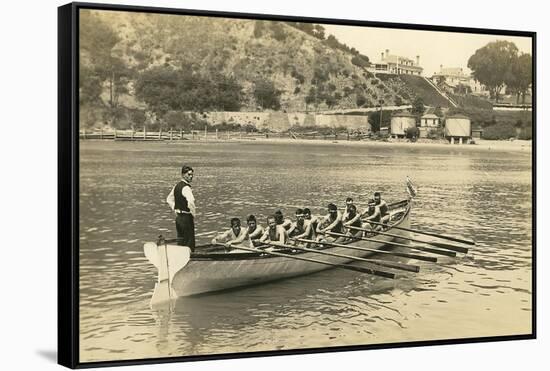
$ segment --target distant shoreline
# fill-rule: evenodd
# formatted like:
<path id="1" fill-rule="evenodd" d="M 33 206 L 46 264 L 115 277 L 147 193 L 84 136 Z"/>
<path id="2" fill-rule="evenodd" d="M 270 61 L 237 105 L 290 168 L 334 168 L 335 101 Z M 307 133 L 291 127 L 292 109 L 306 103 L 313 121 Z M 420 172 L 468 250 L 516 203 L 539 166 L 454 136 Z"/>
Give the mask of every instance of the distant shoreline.
<path id="1" fill-rule="evenodd" d="M 399 141 L 353 140 L 339 139 L 335 140 L 325 139 L 313 139 L 271 138 L 257 137 L 253 138 L 210 139 L 206 140 L 202 139 L 188 140 L 166 140 L 162 141 L 154 140 L 149 141 L 152 143 L 162 143 L 174 145 L 197 144 L 228 143 L 271 143 L 269 144 L 282 143 L 328 145 L 339 144 L 353 146 L 389 146 L 416 148 L 439 148 L 443 149 L 483 151 L 498 151 L 532 153 L 532 140 L 490 140 L 476 139 L 476 144 L 453 144 L 441 142 L 430 142 L 426 141 L 414 142 Z M 90 142 L 104 141 L 100 139 L 87 139 L 80 142 Z M 142 140 L 137 140 L 134 142 L 145 142 Z M 126 143 L 131 141 L 122 141 Z"/>

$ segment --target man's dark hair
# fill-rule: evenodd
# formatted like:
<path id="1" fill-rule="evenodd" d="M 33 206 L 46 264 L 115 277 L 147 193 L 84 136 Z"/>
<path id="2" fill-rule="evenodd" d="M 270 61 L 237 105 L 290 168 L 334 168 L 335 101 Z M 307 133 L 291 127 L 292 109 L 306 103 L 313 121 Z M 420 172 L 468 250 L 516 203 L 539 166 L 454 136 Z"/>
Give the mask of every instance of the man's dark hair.
<path id="1" fill-rule="evenodd" d="M 240 219 L 236 217 L 232 218 L 230 221 L 232 227 L 235 224 L 239 224 L 240 226 Z"/>
<path id="2" fill-rule="evenodd" d="M 270 219 L 271 219 L 275 221 L 276 221 L 276 219 L 275 215 L 269 215 L 267 218 L 267 220 L 268 224 Z"/>
<path id="3" fill-rule="evenodd" d="M 311 212 L 309 208 L 304 208 L 303 211 L 303 213 L 307 215 L 311 215 Z"/>
<path id="4" fill-rule="evenodd" d="M 351 197 L 347 197 L 349 198 L 346 198 L 346 202 L 353 202 L 353 199 Z"/>
<path id="5" fill-rule="evenodd" d="M 375 193 L 374 191 L 374 196 L 381 196 L 381 192 L 380 191 L 376 191 Z"/>
<path id="6" fill-rule="evenodd" d="M 327 207 L 330 210 L 337 210 L 337 206 L 333 203 L 329 203 Z"/>
<path id="7" fill-rule="evenodd" d="M 302 215 L 304 214 L 304 210 L 300 208 L 296 210 L 295 214 L 298 215 Z"/>
<path id="8" fill-rule="evenodd" d="M 252 221 L 256 222 L 256 217 L 253 215 L 249 215 L 247 219 L 247 222 L 251 222 Z"/>
<path id="9" fill-rule="evenodd" d="M 187 165 L 183 165 L 181 171 L 181 173 L 182 175 L 188 172 L 189 171 L 194 171 L 193 168 Z"/>

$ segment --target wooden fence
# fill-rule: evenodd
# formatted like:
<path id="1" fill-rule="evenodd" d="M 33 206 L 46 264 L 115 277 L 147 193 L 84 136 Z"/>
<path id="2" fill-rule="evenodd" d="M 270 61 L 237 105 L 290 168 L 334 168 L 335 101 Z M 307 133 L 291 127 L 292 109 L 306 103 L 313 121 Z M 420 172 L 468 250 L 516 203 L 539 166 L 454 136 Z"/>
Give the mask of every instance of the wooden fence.
<path id="1" fill-rule="evenodd" d="M 355 133 L 344 132 L 329 134 L 324 134 L 315 132 L 307 133 L 286 132 L 282 133 L 236 132 L 231 132 L 227 131 L 221 132 L 217 131 L 196 131 L 186 132 L 182 130 L 154 131 L 147 131 L 145 127 L 143 130 L 80 130 L 79 134 L 80 140 L 88 140 L 92 139 L 97 140 L 136 141 L 171 141 L 192 140 L 196 141 L 205 140 L 246 140 L 287 138 L 294 139 L 311 139 L 334 140 L 358 140 L 365 139 L 367 135 Z"/>

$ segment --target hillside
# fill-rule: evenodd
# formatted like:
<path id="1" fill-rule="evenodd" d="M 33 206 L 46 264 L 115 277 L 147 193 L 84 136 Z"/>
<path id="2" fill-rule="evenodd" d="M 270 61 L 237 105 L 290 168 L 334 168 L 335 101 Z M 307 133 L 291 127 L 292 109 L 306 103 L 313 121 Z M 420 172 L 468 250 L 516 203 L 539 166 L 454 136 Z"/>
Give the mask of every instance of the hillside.
<path id="1" fill-rule="evenodd" d="M 326 39 L 301 30 L 299 24 L 282 22 L 115 12 L 81 11 L 81 122 L 89 126 L 103 121 L 115 127 L 137 118 L 142 119 L 154 117 L 162 120 L 170 111 L 218 111 L 222 110 L 253 111 L 273 110 L 290 112 L 333 109 L 342 109 L 377 106 L 382 98 L 386 105 L 406 104 L 411 102 L 408 96 L 400 96 L 401 92 L 387 85 L 363 68 L 368 58 L 342 44 L 332 37 Z"/>

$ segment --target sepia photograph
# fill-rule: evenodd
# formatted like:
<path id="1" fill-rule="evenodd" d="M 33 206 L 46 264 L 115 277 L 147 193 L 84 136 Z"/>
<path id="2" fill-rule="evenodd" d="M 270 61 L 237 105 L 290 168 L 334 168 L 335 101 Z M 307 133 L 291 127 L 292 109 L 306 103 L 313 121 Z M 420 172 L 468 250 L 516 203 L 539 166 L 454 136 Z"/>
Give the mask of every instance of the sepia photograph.
<path id="1" fill-rule="evenodd" d="M 79 363 L 85 363 L 279 352 L 301 352 L 483 339 L 532 338 L 534 331 L 534 114 L 534 32 L 440 29 L 427 27 L 248 15 L 113 9 L 77 7 L 77 162 L 78 247 L 77 350 Z"/>

